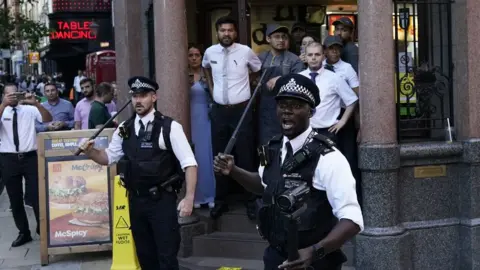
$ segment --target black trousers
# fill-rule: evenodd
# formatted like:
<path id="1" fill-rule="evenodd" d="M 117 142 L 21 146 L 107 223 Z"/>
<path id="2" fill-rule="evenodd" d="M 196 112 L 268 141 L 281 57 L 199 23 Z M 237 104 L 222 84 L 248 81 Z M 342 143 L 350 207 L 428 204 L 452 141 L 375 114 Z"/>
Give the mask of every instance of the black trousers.
<path id="1" fill-rule="evenodd" d="M 153 199 L 150 197 L 139 197 L 129 194 L 129 200 L 131 229 L 135 244 L 137 256 L 142 270 L 178 270 L 179 266 L 177 258 L 177 254 L 180 246 L 180 235 L 176 205 L 176 193 L 163 192 L 158 200 Z"/>
<path id="2" fill-rule="evenodd" d="M 219 153 L 223 153 L 246 107 L 246 103 L 229 106 L 223 106 L 215 103 L 212 110 L 212 134 L 213 152 L 215 157 Z M 255 157 L 256 153 L 254 132 L 253 127 L 253 114 L 250 108 L 241 127 L 237 136 L 236 143 L 231 154 L 233 154 L 235 158 L 235 164 L 240 167 L 248 171 L 256 171 L 255 164 Z M 232 187 L 233 180 L 226 176 L 216 175 L 216 201 L 221 202 L 225 201 Z"/>
<path id="3" fill-rule="evenodd" d="M 361 183 L 361 173 L 358 167 L 358 146 L 356 141 L 357 135 L 357 131 L 355 125 L 355 119 L 353 115 L 341 130 L 337 134 L 338 143 L 337 144 L 340 151 L 341 151 L 348 161 L 353 175 L 356 180 L 357 195 L 359 203 L 362 204 Z M 344 112 L 344 111 L 343 108 L 339 117 L 340 119 Z"/>
<path id="4" fill-rule="evenodd" d="M 264 270 L 277 270 L 279 265 L 283 264 L 283 262 L 287 260 L 286 254 L 283 254 L 276 249 L 270 246 L 265 249 L 263 258 L 264 264 Z M 314 261 L 307 270 L 342 270 L 342 264 L 336 265 L 329 265 L 324 262 L 326 261 L 322 261 Z"/>
<path id="5" fill-rule="evenodd" d="M 16 225 L 21 234 L 30 234 L 29 224 L 24 205 L 23 182 L 23 178 L 25 178 L 25 198 L 27 198 L 33 209 L 38 227 L 39 221 L 39 209 L 38 186 L 38 163 L 36 150 L 22 154 L 8 153 L 0 153 L 0 160 L 2 164 L 2 176 L 9 198 L 13 217 Z"/>

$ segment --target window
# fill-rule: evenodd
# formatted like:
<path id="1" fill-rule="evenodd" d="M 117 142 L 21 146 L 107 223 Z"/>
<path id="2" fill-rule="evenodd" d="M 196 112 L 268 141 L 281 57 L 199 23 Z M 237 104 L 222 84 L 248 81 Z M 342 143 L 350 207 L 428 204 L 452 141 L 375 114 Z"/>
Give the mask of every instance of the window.
<path id="1" fill-rule="evenodd" d="M 451 0 L 439 0 L 434 2 L 427 0 L 408 1 L 404 0 L 394 0 L 393 25 L 396 67 L 395 74 L 395 88 L 396 96 L 398 137 L 400 141 L 423 140 L 444 140 L 448 124 L 453 125 L 453 119 L 452 74 L 453 70 L 452 59 L 451 14 Z"/>

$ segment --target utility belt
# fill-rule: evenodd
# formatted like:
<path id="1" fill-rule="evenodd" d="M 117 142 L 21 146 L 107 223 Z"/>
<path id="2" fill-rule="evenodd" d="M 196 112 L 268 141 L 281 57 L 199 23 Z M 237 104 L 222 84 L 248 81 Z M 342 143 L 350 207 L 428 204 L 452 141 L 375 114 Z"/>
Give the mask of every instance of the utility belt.
<path id="1" fill-rule="evenodd" d="M 179 192 L 177 185 L 181 180 L 179 176 L 175 174 L 166 181 L 162 183 L 150 186 L 151 187 L 138 187 L 131 185 L 127 185 L 121 177 L 121 183 L 123 187 L 127 190 L 127 195 L 129 194 L 138 197 L 149 197 L 152 199 L 156 200 L 160 199 L 162 194 L 167 192 L 171 194 L 175 192 L 175 194 Z"/>

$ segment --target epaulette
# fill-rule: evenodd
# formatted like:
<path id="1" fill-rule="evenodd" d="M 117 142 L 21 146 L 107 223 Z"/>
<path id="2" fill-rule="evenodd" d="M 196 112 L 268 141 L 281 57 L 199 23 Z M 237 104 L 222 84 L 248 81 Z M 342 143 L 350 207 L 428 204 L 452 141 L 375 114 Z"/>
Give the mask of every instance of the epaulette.
<path id="1" fill-rule="evenodd" d="M 323 135 L 317 133 L 317 134 L 313 136 L 314 137 L 312 138 L 321 143 L 322 146 L 320 146 L 319 151 L 321 155 L 325 155 L 334 151 L 335 151 L 333 147 L 337 146 L 336 145 L 331 139 Z"/>
<path id="2" fill-rule="evenodd" d="M 267 145 L 270 146 L 274 144 L 281 143 L 283 139 L 283 135 L 281 134 L 273 136 L 268 142 Z"/>

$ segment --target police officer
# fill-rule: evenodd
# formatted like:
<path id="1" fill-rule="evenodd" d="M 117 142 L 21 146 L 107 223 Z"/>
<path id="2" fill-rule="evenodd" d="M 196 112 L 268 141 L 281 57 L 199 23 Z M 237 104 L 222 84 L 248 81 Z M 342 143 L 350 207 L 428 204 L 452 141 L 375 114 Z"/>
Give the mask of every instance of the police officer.
<path id="1" fill-rule="evenodd" d="M 130 212 L 131 228 L 140 265 L 143 270 L 174 269 L 179 269 L 177 258 L 180 241 L 180 237 L 176 203 L 177 196 L 175 190 L 180 174 L 185 170 L 186 186 L 186 197 L 177 205 L 181 216 L 189 216 L 192 211 L 197 175 L 197 165 L 191 148 L 180 124 L 154 110 L 154 104 L 157 99 L 156 92 L 159 86 L 156 82 L 144 77 L 133 77 L 128 82 L 132 96 L 132 102 L 136 113 L 128 120 L 120 124 L 113 134 L 112 140 L 106 150 L 93 149 L 94 141 L 85 142 L 81 148 L 89 158 L 102 165 L 109 165 L 118 162 L 118 169 L 128 193 Z M 174 185 L 168 184 L 171 179 L 175 180 Z"/>
<path id="2" fill-rule="evenodd" d="M 324 270 L 339 269 L 346 259 L 340 248 L 348 240 L 352 238 L 363 229 L 363 219 L 355 191 L 355 182 L 346 159 L 335 147 L 332 141 L 316 133 L 310 126 L 309 120 L 320 101 L 318 87 L 306 77 L 298 74 L 290 74 L 279 78 L 275 86 L 278 90 L 277 99 L 277 116 L 281 125 L 282 133 L 272 139 L 259 151 L 261 163 L 258 172 L 249 172 L 235 166 L 233 156 L 220 154 L 214 158 L 214 171 L 230 176 L 253 193 L 263 194 L 261 207 L 258 213 L 258 226 L 261 234 L 269 243 L 264 255 L 265 269 L 320 269 Z M 288 231 L 285 204 L 280 204 L 281 195 L 298 187 L 306 192 L 300 192 L 291 198 L 303 199 L 306 204 L 298 203 L 298 209 L 307 209 L 295 213 L 300 213 L 298 220 L 294 219 L 298 227 L 295 235 L 298 242 L 294 250 L 298 250 L 299 259 L 287 261 L 290 247 L 287 243 Z"/>

